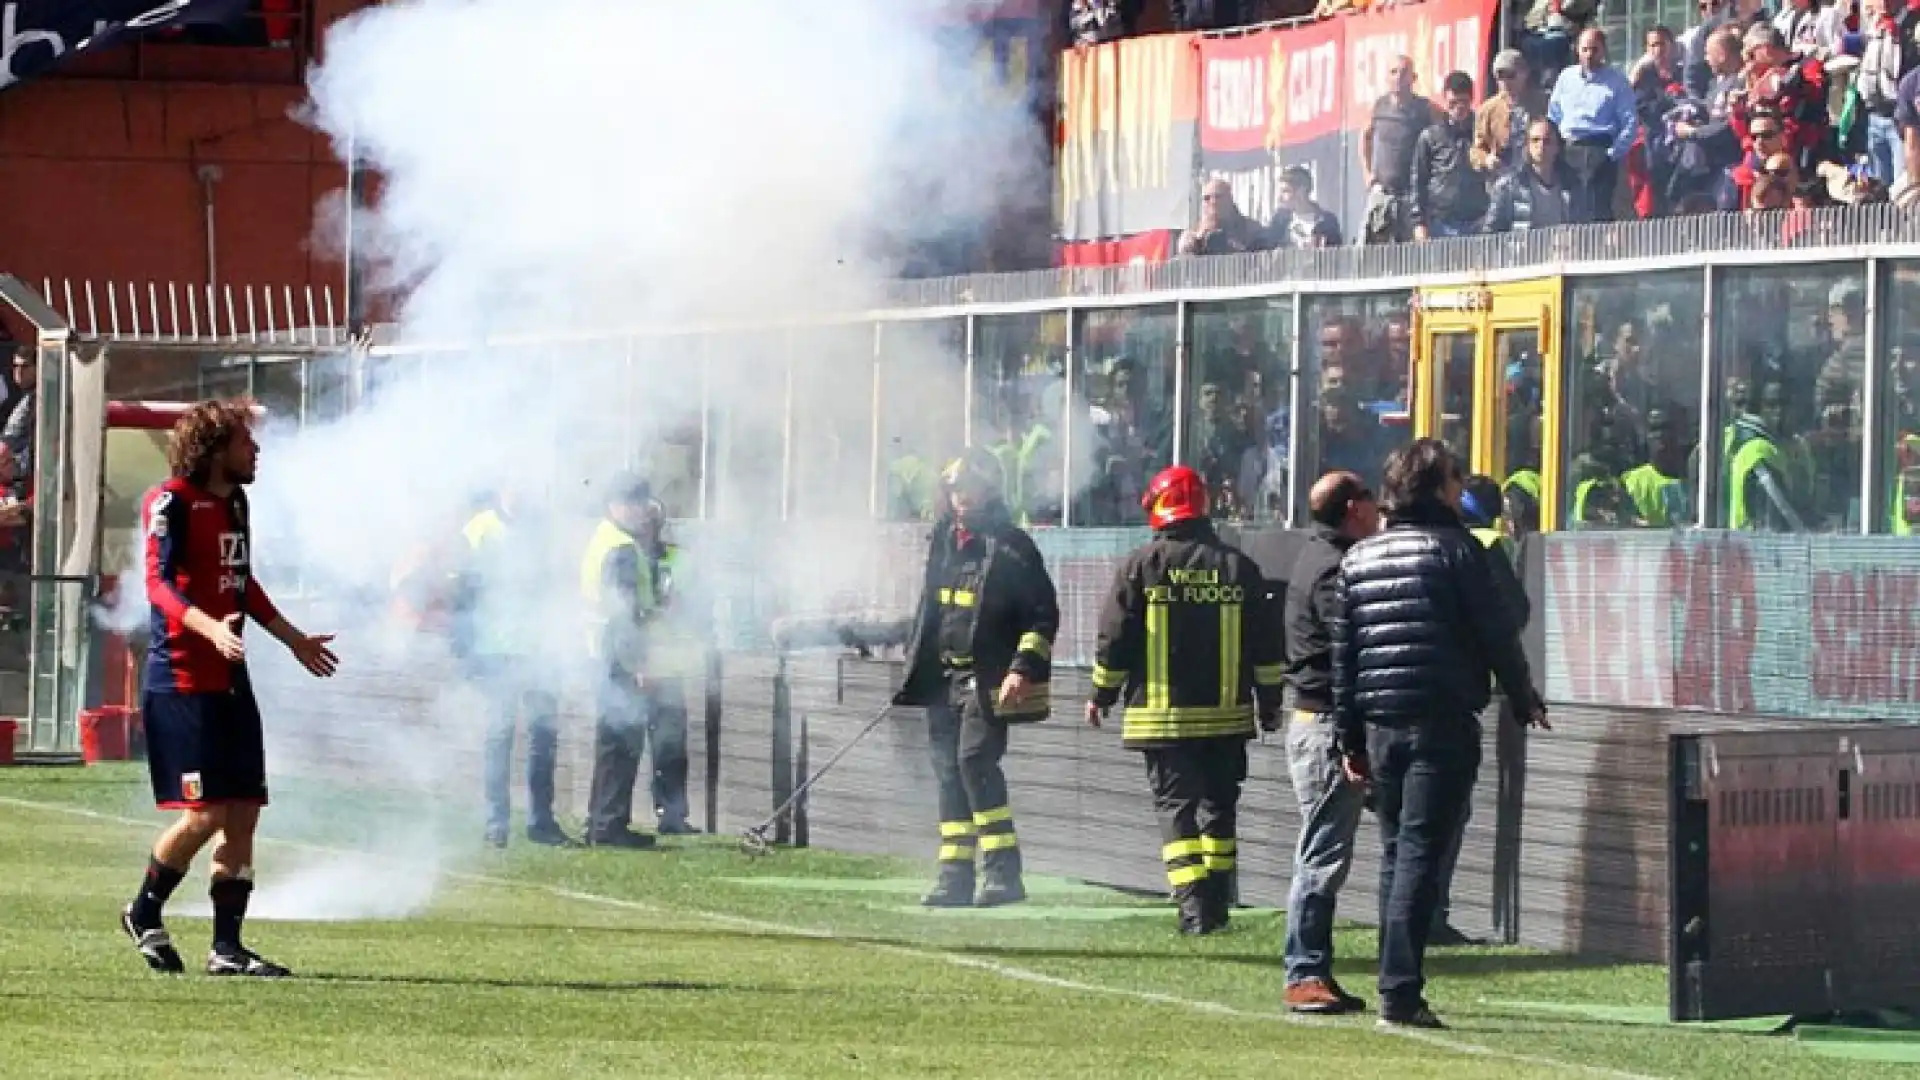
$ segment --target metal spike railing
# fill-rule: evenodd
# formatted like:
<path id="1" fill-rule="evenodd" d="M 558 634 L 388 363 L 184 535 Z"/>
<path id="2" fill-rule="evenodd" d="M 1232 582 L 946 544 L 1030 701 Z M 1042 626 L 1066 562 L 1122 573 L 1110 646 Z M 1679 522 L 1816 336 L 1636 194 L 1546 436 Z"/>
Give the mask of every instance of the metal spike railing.
<path id="1" fill-rule="evenodd" d="M 347 328 L 338 324 L 332 287 L 179 283 L 95 281 L 45 278 L 41 294 L 63 314 L 77 335 L 111 342 L 164 345 L 220 344 L 244 341 L 250 344 L 296 348 L 344 347 L 350 343 Z"/>

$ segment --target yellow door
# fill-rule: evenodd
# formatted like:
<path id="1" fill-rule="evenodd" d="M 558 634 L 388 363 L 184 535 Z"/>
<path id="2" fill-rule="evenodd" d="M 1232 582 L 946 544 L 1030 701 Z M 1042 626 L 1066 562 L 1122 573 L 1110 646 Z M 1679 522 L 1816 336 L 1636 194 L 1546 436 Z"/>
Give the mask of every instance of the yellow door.
<path id="1" fill-rule="evenodd" d="M 1422 289 L 1415 296 L 1415 347 L 1412 351 L 1413 423 L 1415 435 L 1441 438 L 1467 461 L 1472 472 L 1540 491 L 1540 529 L 1551 531 L 1559 526 L 1559 401 L 1562 379 L 1558 330 L 1563 286 L 1559 278 L 1551 278 L 1495 285 Z"/>

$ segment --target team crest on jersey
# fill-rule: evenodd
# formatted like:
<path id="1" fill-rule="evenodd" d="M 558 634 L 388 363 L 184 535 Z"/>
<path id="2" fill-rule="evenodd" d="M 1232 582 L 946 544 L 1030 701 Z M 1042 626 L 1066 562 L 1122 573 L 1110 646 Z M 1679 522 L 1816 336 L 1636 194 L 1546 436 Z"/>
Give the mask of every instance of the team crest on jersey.
<path id="1" fill-rule="evenodd" d="M 201 801 L 203 794 L 203 787 L 200 772 L 182 773 L 181 788 L 184 801 L 193 802 Z"/>
<path id="2" fill-rule="evenodd" d="M 164 538 L 168 535 L 167 510 L 173 498 L 172 493 L 162 490 L 151 502 L 146 530 L 148 535 L 155 538 Z"/>

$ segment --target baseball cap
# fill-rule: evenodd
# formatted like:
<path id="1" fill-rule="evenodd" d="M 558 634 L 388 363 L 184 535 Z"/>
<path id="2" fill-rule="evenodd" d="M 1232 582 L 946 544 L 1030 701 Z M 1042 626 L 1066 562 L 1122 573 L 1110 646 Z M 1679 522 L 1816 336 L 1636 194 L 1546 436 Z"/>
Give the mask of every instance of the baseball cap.
<path id="1" fill-rule="evenodd" d="M 1496 56 L 1492 66 L 1493 73 L 1497 76 L 1516 73 L 1524 64 L 1524 59 L 1519 50 L 1511 48 L 1501 50 Z"/>

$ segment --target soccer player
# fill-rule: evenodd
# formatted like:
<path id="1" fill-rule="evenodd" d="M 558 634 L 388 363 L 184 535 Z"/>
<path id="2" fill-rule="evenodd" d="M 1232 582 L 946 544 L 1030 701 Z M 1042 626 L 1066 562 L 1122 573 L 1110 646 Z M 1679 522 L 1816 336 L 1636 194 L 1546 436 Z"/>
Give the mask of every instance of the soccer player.
<path id="1" fill-rule="evenodd" d="M 162 922 L 162 908 L 202 848 L 215 837 L 210 893 L 214 914 L 213 945 L 205 967 L 208 974 L 283 977 L 291 973 L 244 947 L 240 933 L 252 888 L 252 847 L 260 809 L 268 802 L 261 719 L 245 665 L 244 620 L 249 616 L 287 647 L 306 670 L 318 677 L 332 676 L 338 666 L 329 635 L 307 636 L 282 617 L 250 573 L 251 540 L 244 486 L 254 480 L 259 451 L 251 431 L 252 405 L 245 401 L 207 401 L 193 407 L 174 425 L 168 452 L 173 477 L 148 494 L 143 509 L 147 585 L 151 609 L 151 639 L 142 702 L 151 780 L 158 808 L 183 812 L 156 842 L 137 896 L 122 912 L 122 926 L 152 969 L 173 974 L 185 968 Z"/>

